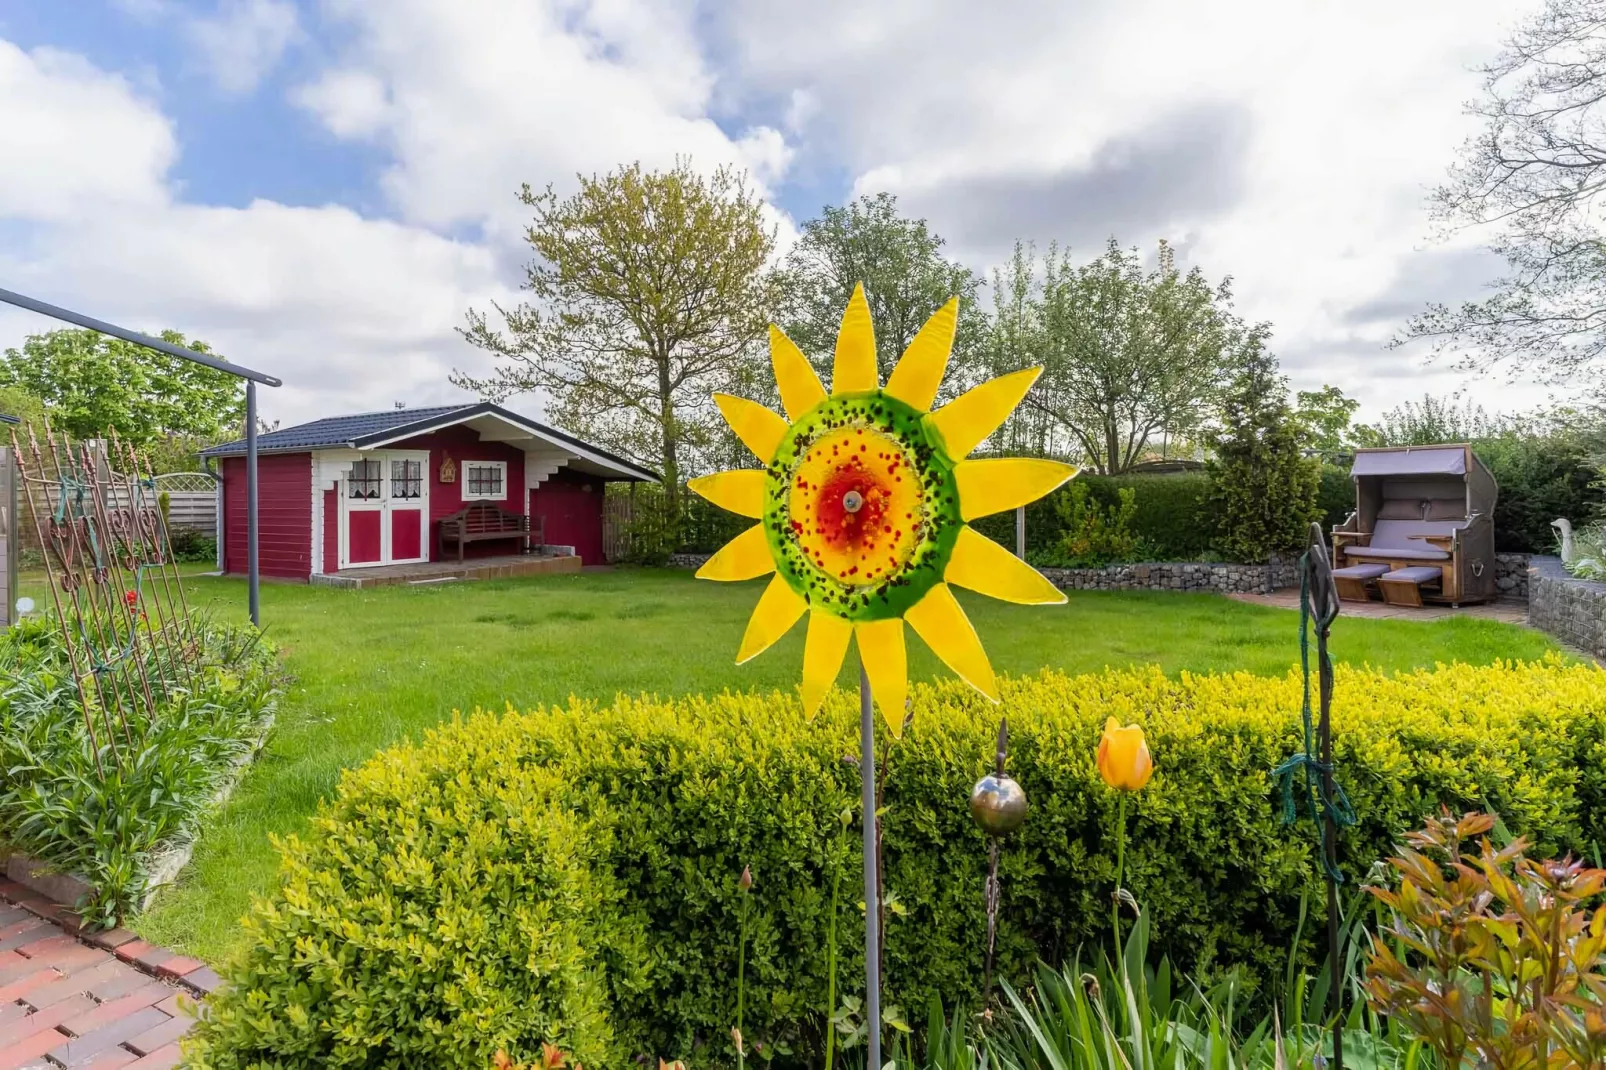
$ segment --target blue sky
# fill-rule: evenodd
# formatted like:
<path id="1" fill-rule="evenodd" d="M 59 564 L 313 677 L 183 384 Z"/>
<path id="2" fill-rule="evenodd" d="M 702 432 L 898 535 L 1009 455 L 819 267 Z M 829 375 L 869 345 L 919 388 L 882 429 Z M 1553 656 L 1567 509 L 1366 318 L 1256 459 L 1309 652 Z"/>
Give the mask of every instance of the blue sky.
<path id="1" fill-rule="evenodd" d="M 514 299 L 525 254 L 513 190 L 635 160 L 747 167 L 769 200 L 783 243 L 823 204 L 886 189 L 946 237 L 954 256 L 985 272 L 1021 238 L 1094 254 L 1109 235 L 1144 248 L 1165 237 L 1214 279 L 1231 274 L 1243 315 L 1275 324 L 1274 343 L 1296 386 L 1320 386 L 1342 362 L 1350 389 L 1372 414 L 1416 393 L 1467 388 L 1503 409 L 1543 399 L 1539 388 L 1495 386 L 1381 347 L 1422 302 L 1474 297 L 1496 268 L 1471 237 L 1435 244 L 1423 202 L 1470 128 L 1459 107 L 1478 87 L 1469 66 L 1492 53 L 1515 10 L 1499 0 L 1289 6 L 1265 0 L 1223 0 L 1207 10 L 1183 0 L 1024 0 L 999 11 L 957 0 L 700 5 L 690 0 L 105 0 L 13 0 L 0 8 L 0 105 L 14 118 L 0 133 L 0 283 L 144 329 L 174 326 L 287 380 L 266 404 L 281 419 L 461 396 L 445 380 L 452 368 L 485 372 L 487 359 L 456 336 L 466 310 Z M 0 311 L 0 347 L 48 325 Z"/>

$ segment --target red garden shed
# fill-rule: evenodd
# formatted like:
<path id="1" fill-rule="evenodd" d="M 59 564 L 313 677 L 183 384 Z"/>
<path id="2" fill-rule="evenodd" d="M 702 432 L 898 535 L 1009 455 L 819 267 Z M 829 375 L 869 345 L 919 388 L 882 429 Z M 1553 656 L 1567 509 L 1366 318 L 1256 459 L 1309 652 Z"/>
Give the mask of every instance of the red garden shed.
<path id="1" fill-rule="evenodd" d="M 603 489 L 609 481 L 657 481 L 657 474 L 587 443 L 488 402 L 468 405 L 394 410 L 326 418 L 259 435 L 260 568 L 263 575 L 299 579 L 372 566 L 399 565 L 442 560 L 440 522 L 469 506 L 525 517 L 541 527 L 546 546 L 569 546 L 585 565 L 603 563 Z M 242 573 L 246 566 L 244 439 L 208 449 L 201 456 L 220 462 L 219 565 L 224 572 Z M 517 535 L 446 548 L 445 555 L 488 556 L 518 551 Z"/>

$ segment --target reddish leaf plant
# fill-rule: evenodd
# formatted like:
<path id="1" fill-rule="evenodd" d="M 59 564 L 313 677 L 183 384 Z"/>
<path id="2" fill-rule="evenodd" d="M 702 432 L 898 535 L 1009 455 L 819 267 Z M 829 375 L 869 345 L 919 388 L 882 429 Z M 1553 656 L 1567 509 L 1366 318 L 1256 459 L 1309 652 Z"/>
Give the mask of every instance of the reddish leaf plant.
<path id="1" fill-rule="evenodd" d="M 1390 863 L 1400 876 L 1399 890 L 1369 889 L 1393 912 L 1390 924 L 1375 938 L 1364 984 L 1371 1004 L 1418 1035 L 1451 1069 L 1469 1065 L 1504 1070 L 1595 1068 L 1606 1066 L 1606 908 L 1599 903 L 1606 872 L 1570 859 L 1538 861 L 1526 857 L 1527 843 L 1519 838 L 1498 849 L 1486 835 L 1496 826 L 1494 817 L 1470 812 L 1456 820 L 1447 811 L 1414 834 Z"/>

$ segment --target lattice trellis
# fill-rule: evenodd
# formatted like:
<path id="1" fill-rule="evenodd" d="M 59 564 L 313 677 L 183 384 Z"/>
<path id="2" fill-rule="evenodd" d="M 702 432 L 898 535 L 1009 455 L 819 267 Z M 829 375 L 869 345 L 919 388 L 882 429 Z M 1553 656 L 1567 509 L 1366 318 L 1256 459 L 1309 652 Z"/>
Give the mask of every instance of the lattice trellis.
<path id="1" fill-rule="evenodd" d="M 134 752 L 161 699 L 194 687 L 198 641 L 170 546 L 152 474 L 131 448 L 113 436 L 103 443 L 75 445 L 46 426 L 43 445 L 30 425 L 25 446 L 12 431 L 18 474 L 44 552 L 52 609 L 62 631 L 99 773 L 104 777 L 108 763 L 116 768 Z"/>

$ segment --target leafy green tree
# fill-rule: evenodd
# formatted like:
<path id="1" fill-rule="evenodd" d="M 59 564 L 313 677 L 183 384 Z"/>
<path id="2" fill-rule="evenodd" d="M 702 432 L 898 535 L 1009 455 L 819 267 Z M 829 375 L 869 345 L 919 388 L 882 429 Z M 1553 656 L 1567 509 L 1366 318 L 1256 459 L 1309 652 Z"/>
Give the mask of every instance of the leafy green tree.
<path id="1" fill-rule="evenodd" d="M 841 317 L 856 283 L 863 282 L 875 330 L 879 371 L 883 382 L 925 321 L 952 297 L 960 297 L 961 311 L 949 373 L 944 379 L 945 398 L 975 378 L 971 371 L 985 334 L 985 319 L 975 304 L 981 280 L 968 268 L 944 256 L 944 239 L 930 231 L 925 220 L 900 216 L 892 193 L 863 196 L 844 206 L 825 208 L 820 217 L 804 223 L 799 238 L 786 256 L 780 275 L 780 326 L 828 378 Z"/>
<path id="2" fill-rule="evenodd" d="M 1309 523 L 1320 518 L 1318 503 L 1320 461 L 1304 456 L 1301 449 L 1302 424 L 1288 405 L 1286 380 L 1279 373 L 1276 358 L 1264 349 L 1264 335 L 1257 330 L 1247 341 L 1237 372 L 1225 395 L 1220 427 L 1211 437 L 1213 456 L 1206 466 L 1210 482 L 1207 498 L 1217 521 L 1217 547 L 1223 555 L 1235 561 L 1263 561 L 1272 553 L 1298 551 L 1306 544 Z"/>
<path id="3" fill-rule="evenodd" d="M 1325 384 L 1320 391 L 1301 391 L 1297 393 L 1295 415 L 1306 429 L 1311 448 L 1324 455 L 1342 452 L 1351 447 L 1351 429 L 1354 415 L 1359 407 L 1359 401 L 1348 397 L 1337 387 Z"/>
<path id="4" fill-rule="evenodd" d="M 1425 394 L 1420 402 L 1408 401 L 1386 413 L 1376 425 L 1359 425 L 1354 432 L 1355 444 L 1372 447 L 1428 445 L 1442 443 L 1460 443 L 1495 436 L 1507 428 L 1504 422 L 1469 400 L 1462 404 L 1452 398 Z"/>
<path id="5" fill-rule="evenodd" d="M 721 423 L 709 395 L 744 374 L 756 360 L 772 297 L 766 266 L 776 235 L 761 220 L 762 201 L 740 173 L 724 167 L 705 177 L 681 159 L 671 170 L 648 172 L 638 162 L 597 178 L 580 176 L 578 192 L 561 200 L 550 186 L 542 193 L 524 185 L 519 198 L 536 213 L 525 235 L 535 252 L 524 286 L 534 301 L 511 308 L 496 307 L 506 330 L 494 328 L 483 313 L 471 309 L 463 336 L 499 359 L 492 375 L 484 379 L 454 371 L 451 381 L 495 400 L 534 389 L 547 392 L 552 420 L 559 426 L 661 470 L 670 510 L 678 504 L 683 473 L 693 454 L 721 441 Z"/>
<path id="6" fill-rule="evenodd" d="M 1136 249 L 1123 249 L 1113 237 L 1102 255 L 1079 267 L 1052 245 L 1040 265 L 1031 246 L 1019 247 L 1010 264 L 994 279 L 995 299 L 1004 299 L 995 329 L 1010 332 L 990 350 L 995 372 L 1041 364 L 1045 372 L 1025 403 L 1055 430 L 1049 439 L 1068 439 L 1069 453 L 1101 474 L 1120 474 L 1145 458 L 1155 441 L 1197 438 L 1215 414 L 1238 353 L 1255 332 L 1232 312 L 1230 279 L 1211 286 L 1197 266 L 1184 274 L 1167 242 L 1159 242 L 1152 267 Z M 1042 425 L 1023 433 L 1042 435 Z"/>
<path id="7" fill-rule="evenodd" d="M 1499 54 L 1483 67 L 1484 92 L 1467 110 L 1482 120 L 1483 129 L 1465 143 L 1445 183 L 1434 192 L 1434 216 L 1448 233 L 1486 227 L 1490 250 L 1507 261 L 1507 274 L 1491 283 L 1492 297 L 1454 307 L 1436 303 L 1414 318 L 1396 343 L 1429 339 L 1437 352 L 1457 354 L 1470 367 L 1510 366 L 1512 370 L 1556 380 L 1597 378 L 1606 361 L 1606 234 L 1601 225 L 1601 195 L 1606 186 L 1606 3 L 1601 0 L 1548 0 L 1513 31 Z"/>
<path id="8" fill-rule="evenodd" d="M 191 437 L 211 443 L 237 431 L 244 416 L 244 390 L 239 379 L 227 373 L 161 353 L 92 330 L 64 329 L 27 337 L 21 349 L 7 349 L 0 364 L 0 385 L 39 400 L 55 428 L 77 438 L 99 437 L 113 430 L 124 440 L 141 449 L 170 436 Z M 204 353 L 211 352 L 204 342 L 188 340 L 178 332 L 164 331 L 163 340 Z"/>
<path id="9" fill-rule="evenodd" d="M 41 424 L 45 416 L 45 408 L 44 403 L 20 387 L 12 386 L 0 386 L 0 414 L 15 417 L 23 424 Z"/>

